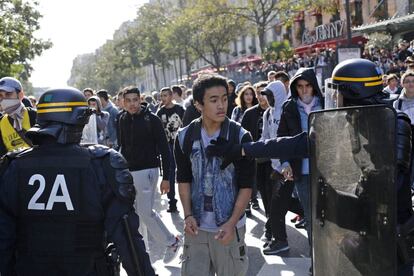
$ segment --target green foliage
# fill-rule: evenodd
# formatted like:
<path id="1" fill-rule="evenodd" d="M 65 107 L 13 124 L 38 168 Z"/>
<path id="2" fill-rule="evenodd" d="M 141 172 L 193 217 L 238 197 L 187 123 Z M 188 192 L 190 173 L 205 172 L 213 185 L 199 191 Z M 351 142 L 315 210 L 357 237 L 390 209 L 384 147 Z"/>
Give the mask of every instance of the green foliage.
<path id="1" fill-rule="evenodd" d="M 288 40 L 283 40 L 285 41 L 275 41 L 271 43 L 269 43 L 265 49 L 264 55 L 264 59 L 268 61 L 279 59 L 286 59 L 292 57 L 294 53 L 294 51 L 290 44 Z"/>
<path id="2" fill-rule="evenodd" d="M 44 50 L 49 49 L 53 44 L 49 41 L 44 41 L 34 37 L 34 32 L 40 28 L 39 21 L 41 17 L 40 13 L 36 10 L 37 2 L 31 2 L 19 0 L 0 0 L 0 77 L 7 76 L 14 76 L 26 81 L 31 73 L 32 69 L 30 62 L 34 57 L 40 55 Z"/>
<path id="3" fill-rule="evenodd" d="M 388 33 L 380 32 L 370 33 L 364 36 L 368 39 L 368 41 L 365 46 L 367 49 L 370 48 L 378 48 L 382 49 L 383 48 L 387 49 L 391 49 L 393 45 L 393 42 L 392 35 Z"/>
<path id="4" fill-rule="evenodd" d="M 229 44 L 240 36 L 246 33 L 246 20 L 243 18 L 234 14 L 227 14 L 222 11 L 229 8 L 226 0 L 208 1 L 210 0 L 196 0 L 183 11 L 182 18 L 188 32 L 192 34 L 188 44 L 197 55 L 215 68 L 219 69 L 222 65 L 221 54 L 229 52 Z"/>

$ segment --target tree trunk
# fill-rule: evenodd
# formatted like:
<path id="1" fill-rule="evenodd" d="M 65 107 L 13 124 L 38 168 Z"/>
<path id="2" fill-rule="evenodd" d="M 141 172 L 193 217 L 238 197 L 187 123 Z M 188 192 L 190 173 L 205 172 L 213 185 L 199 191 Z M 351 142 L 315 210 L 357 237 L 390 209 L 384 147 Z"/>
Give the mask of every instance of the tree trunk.
<path id="1" fill-rule="evenodd" d="M 175 57 L 174 60 L 174 68 L 176 79 L 177 80 L 176 82 L 178 85 L 179 81 L 179 77 L 177 67 L 177 63 Z"/>
<path id="2" fill-rule="evenodd" d="M 167 86 L 166 81 L 165 69 L 165 65 L 163 62 L 162 66 L 163 80 L 163 85 L 164 87 Z"/>
<path id="3" fill-rule="evenodd" d="M 258 31 L 259 45 L 261 50 L 261 54 L 263 55 L 265 51 L 266 45 L 266 40 L 265 33 L 266 35 L 265 28 L 260 26 L 258 27 Z"/>
<path id="4" fill-rule="evenodd" d="M 184 54 L 185 63 L 187 78 L 184 84 L 187 86 L 189 86 L 190 83 L 191 85 L 191 81 L 189 81 L 189 79 L 191 80 L 191 63 L 188 55 L 188 51 L 186 48 Z"/>
<path id="5" fill-rule="evenodd" d="M 182 60 L 181 51 L 180 51 L 179 55 L 178 59 L 179 57 L 179 64 L 180 80 L 179 82 L 180 84 L 183 83 L 183 77 L 182 64 Z"/>
<path id="6" fill-rule="evenodd" d="M 155 88 L 158 92 L 159 88 L 159 82 L 158 77 L 156 71 L 156 67 L 155 63 L 150 64 L 152 65 L 152 67 L 155 83 Z"/>

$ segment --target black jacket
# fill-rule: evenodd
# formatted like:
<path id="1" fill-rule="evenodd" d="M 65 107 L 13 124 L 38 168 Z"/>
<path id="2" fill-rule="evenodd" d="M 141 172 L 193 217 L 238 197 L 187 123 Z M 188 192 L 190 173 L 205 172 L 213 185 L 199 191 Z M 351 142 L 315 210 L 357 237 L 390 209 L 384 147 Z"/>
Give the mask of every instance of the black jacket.
<path id="1" fill-rule="evenodd" d="M 140 113 L 131 115 L 130 113 L 126 112 L 122 113 L 119 120 L 119 143 L 121 147 L 121 152 L 128 162 L 129 168 L 132 171 L 140 170 L 159 167 L 160 163 L 159 158 L 160 153 L 162 158 L 163 179 L 168 180 L 170 167 L 169 162 L 169 149 L 166 136 L 160 119 L 148 109 L 142 105 Z"/>
<path id="2" fill-rule="evenodd" d="M 252 135 L 253 141 L 258 141 L 261 137 L 262 130 L 263 124 L 263 115 L 265 110 L 262 109 L 259 104 L 256 105 L 246 110 L 245 112 L 241 123 L 242 127 L 249 131 Z"/>
<path id="3" fill-rule="evenodd" d="M 323 99 L 322 94 L 319 88 L 315 74 L 312 68 L 300 68 L 291 80 L 290 85 L 291 96 L 284 104 L 282 108 L 282 112 L 279 126 L 277 134 L 277 137 L 292 136 L 302 133 L 301 120 L 297 105 L 298 93 L 296 89 L 296 81 L 300 79 L 304 79 L 311 83 L 313 87 L 315 93 L 314 95 L 320 99 L 320 102 L 323 106 Z M 295 179 L 300 178 L 302 170 L 302 159 L 296 159 L 292 158 L 287 160 L 281 159 L 280 160 L 282 164 L 287 161 L 289 162 L 292 168 Z"/>
<path id="4" fill-rule="evenodd" d="M 191 100 L 191 104 L 187 107 L 184 113 L 183 120 L 183 126 L 181 127 L 184 127 L 188 125 L 195 119 L 199 118 L 201 115 L 200 113 L 195 106 L 193 100 Z"/>

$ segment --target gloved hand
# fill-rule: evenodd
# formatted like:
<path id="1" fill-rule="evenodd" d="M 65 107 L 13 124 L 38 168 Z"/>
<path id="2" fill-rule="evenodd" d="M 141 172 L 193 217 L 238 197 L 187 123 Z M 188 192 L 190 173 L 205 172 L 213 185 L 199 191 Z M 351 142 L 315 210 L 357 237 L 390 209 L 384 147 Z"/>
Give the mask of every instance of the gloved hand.
<path id="1" fill-rule="evenodd" d="M 218 140 L 212 140 L 210 145 L 206 148 L 206 152 L 208 157 L 216 156 L 217 157 L 224 157 L 221 167 L 222 170 L 226 168 L 228 165 L 234 161 L 241 159 L 242 155 L 241 148 L 241 144 L 233 144 L 226 140 L 226 139 L 220 137 L 216 139 Z"/>

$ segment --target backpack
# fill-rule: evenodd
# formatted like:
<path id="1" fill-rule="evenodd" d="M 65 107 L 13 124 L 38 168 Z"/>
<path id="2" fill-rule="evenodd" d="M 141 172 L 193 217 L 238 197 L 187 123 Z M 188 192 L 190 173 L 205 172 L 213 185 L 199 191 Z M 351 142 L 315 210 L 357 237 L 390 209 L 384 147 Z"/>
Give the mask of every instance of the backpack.
<path id="1" fill-rule="evenodd" d="M 194 122 L 189 125 L 186 133 L 185 134 L 183 142 L 183 149 L 182 147 L 183 152 L 186 156 L 190 156 L 191 152 L 192 152 L 193 142 L 192 138 L 194 130 L 195 125 L 197 124 L 201 124 L 201 120 L 195 120 Z M 241 125 L 231 120 L 229 120 L 229 128 L 228 139 L 231 143 L 238 144 L 240 143 L 239 138 L 241 129 Z"/>

